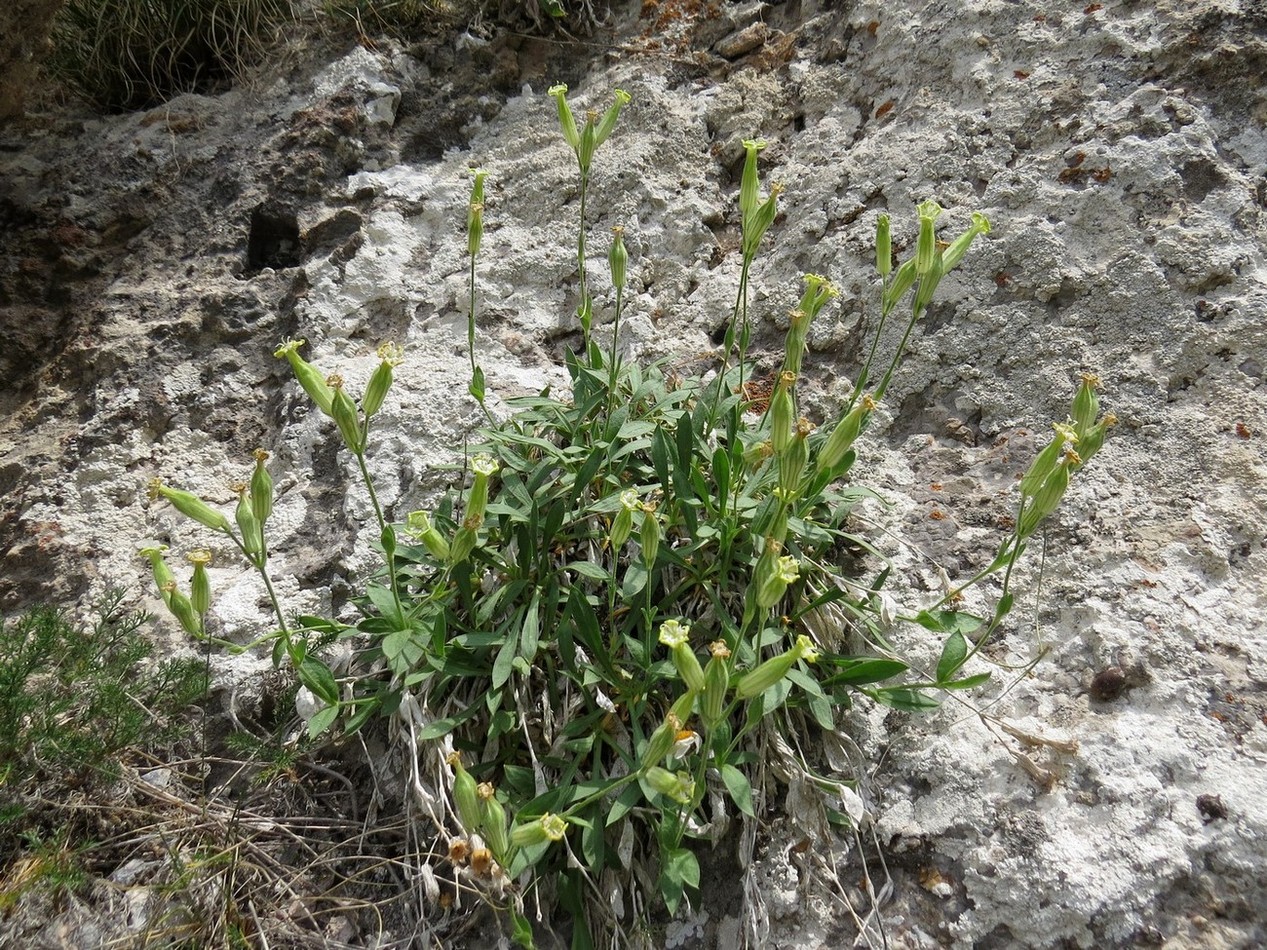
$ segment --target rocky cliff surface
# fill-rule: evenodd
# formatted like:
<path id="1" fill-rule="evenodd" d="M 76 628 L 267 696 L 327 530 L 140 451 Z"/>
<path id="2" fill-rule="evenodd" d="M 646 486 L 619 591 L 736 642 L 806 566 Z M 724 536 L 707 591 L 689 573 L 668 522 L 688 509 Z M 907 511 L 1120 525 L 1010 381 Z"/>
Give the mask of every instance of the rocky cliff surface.
<path id="1" fill-rule="evenodd" d="M 758 347 L 773 355 L 802 271 L 827 273 L 846 293 L 813 329 L 806 373 L 824 410 L 845 394 L 876 313 L 869 248 L 877 212 L 892 213 L 899 246 L 913 238 L 914 203 L 935 197 L 958 227 L 977 209 L 994 221 L 925 321 L 855 472 L 893 503 L 868 512 L 879 544 L 889 534 L 909 606 L 929 599 L 941 568 L 959 579 L 990 558 L 1013 502 L 1007 491 L 1086 370 L 1098 374 L 1120 426 L 1070 496 L 1027 567 L 1028 606 L 989 655 L 1001 668 L 986 693 L 918 720 L 861 708 L 852 713 L 872 831 L 864 848 L 874 876 L 882 853 L 895 889 L 878 913 L 892 946 L 1245 946 L 1267 942 L 1267 627 L 1267 392 L 1262 371 L 1267 352 L 1267 13 L 1249 0 L 1119 0 L 1090 4 L 898 2 L 731 4 L 651 0 L 588 43 L 463 35 L 439 45 L 307 49 L 251 87 L 113 118 L 47 113 L 1 129 L 0 368 L 0 594 L 6 607 L 147 581 L 134 549 L 144 540 L 201 545 L 169 510 L 148 507 L 143 488 L 153 474 L 226 504 L 257 446 L 273 452 L 280 495 L 272 541 L 288 608 L 343 610 L 351 578 L 370 564 L 366 499 L 343 490 L 349 462 L 271 351 L 284 337 L 305 336 L 321 368 L 363 385 L 379 342 L 393 338 L 408 349 L 371 452 L 383 502 L 398 519 L 440 491 L 477 412 L 465 393 L 465 210 L 471 165 L 491 171 L 481 288 L 481 356 L 495 399 L 560 380 L 559 354 L 578 339 L 572 319 L 574 176 L 545 88 L 566 80 L 580 101 L 602 107 L 618 85 L 634 98 L 594 169 L 590 227 L 626 226 L 634 294 L 625 345 L 636 354 L 693 359 L 712 348 L 738 279 L 737 169 L 741 138 L 765 137 L 764 173 L 787 184 L 783 209 L 754 273 Z M 839 893 L 802 893 L 798 842 L 770 839 L 761 862 L 773 946 L 841 946 L 853 939 L 861 851 L 841 844 Z M 222 550 L 213 577 L 222 632 L 243 639 L 267 624 L 262 589 Z M 707 899 L 672 938 L 728 942 L 738 928 L 724 900 Z M 1049 654 L 1029 677 L 1006 674 L 1045 647 Z M 901 645 L 918 658 L 936 647 L 911 636 Z"/>

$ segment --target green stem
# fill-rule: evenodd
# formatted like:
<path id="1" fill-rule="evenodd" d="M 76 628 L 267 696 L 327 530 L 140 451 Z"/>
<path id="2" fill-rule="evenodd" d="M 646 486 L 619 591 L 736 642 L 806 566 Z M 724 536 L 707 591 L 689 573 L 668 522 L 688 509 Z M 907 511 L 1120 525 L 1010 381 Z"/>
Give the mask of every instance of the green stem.
<path id="1" fill-rule="evenodd" d="M 740 281 L 725 338 L 725 351 L 717 377 L 716 396 L 711 407 L 705 430 L 700 434 L 705 439 L 714 429 L 717 422 L 717 411 L 724 394 L 724 383 L 735 339 L 736 328 L 741 322 L 746 325 L 747 317 L 747 290 L 749 270 L 752 261 L 751 257 L 745 257 L 742 264 Z M 746 342 L 743 337 L 741 332 L 741 342 Z"/>
<path id="2" fill-rule="evenodd" d="M 579 312 L 583 313 L 589 304 L 586 269 L 586 209 L 589 174 L 588 168 L 581 166 L 580 201 L 578 237 L 578 264 L 580 307 Z M 589 329 L 588 325 L 583 325 L 583 347 L 588 357 L 589 337 Z"/>
<path id="3" fill-rule="evenodd" d="M 608 397 L 606 413 L 609 419 L 614 410 L 615 394 L 618 374 L 617 355 L 618 338 L 623 306 L 623 287 L 616 287 L 616 301 L 611 344 L 609 358 Z"/>
<path id="4" fill-rule="evenodd" d="M 386 531 L 387 525 L 373 485 L 373 481 L 365 462 L 364 452 L 355 453 L 363 481 L 366 486 L 375 514 L 379 529 L 380 539 Z M 400 597 L 397 576 L 394 564 L 394 551 L 384 551 L 391 592 L 398 615 L 403 616 L 404 612 L 403 605 Z"/>

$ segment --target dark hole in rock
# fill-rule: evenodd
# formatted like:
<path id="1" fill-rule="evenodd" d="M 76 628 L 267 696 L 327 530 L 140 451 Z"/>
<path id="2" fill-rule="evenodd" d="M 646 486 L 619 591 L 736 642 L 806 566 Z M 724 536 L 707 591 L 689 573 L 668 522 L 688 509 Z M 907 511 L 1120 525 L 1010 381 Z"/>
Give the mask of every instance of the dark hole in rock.
<path id="1" fill-rule="evenodd" d="M 246 275 L 255 274 L 267 267 L 277 270 L 299 266 L 301 257 L 302 247 L 296 214 L 265 205 L 259 205 L 253 210 L 247 248 Z"/>

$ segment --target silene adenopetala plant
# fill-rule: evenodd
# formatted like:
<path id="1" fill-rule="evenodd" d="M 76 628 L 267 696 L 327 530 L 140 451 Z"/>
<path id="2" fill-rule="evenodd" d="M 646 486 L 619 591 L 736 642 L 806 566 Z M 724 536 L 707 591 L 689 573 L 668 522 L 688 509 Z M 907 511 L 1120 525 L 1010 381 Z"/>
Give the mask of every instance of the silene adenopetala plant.
<path id="1" fill-rule="evenodd" d="M 1103 441 L 1113 417 L 1099 413 L 1096 378 L 1084 376 L 1068 415 L 1020 481 L 1016 524 L 990 563 L 941 602 L 900 620 L 918 624 L 942 640 L 936 669 L 915 674 L 888 644 L 881 590 L 889 572 L 879 551 L 846 529 L 851 510 L 871 493 L 852 478 L 861 439 L 902 361 L 908 339 L 943 278 L 991 226 L 981 213 L 946 244 L 937 239 L 938 204 L 919 204 L 915 256 L 894 263 L 888 215 L 879 216 L 875 238 L 879 320 L 850 397 L 833 418 L 812 422 L 800 407 L 809 327 L 839 293 L 826 277 L 805 274 L 767 402 L 753 395 L 748 285 L 752 263 L 777 215 L 779 187 L 761 193 L 758 140 L 746 142 L 739 201 L 743 262 L 735 302 L 715 376 L 685 379 L 661 365 L 622 361 L 617 344 L 629 261 L 621 227 L 613 228 L 608 261 L 615 292 L 611 346 L 604 351 L 590 334 L 596 315 L 586 272 L 589 168 L 630 98 L 619 90 L 612 106 L 577 123 L 562 85 L 549 90 L 582 179 L 577 251 L 581 349 L 565 358 L 572 389 L 507 400 L 509 419 L 493 423 L 475 347 L 478 309 L 475 261 L 481 247 L 487 172 L 476 172 L 468 216 L 470 391 L 489 421 L 466 465 L 470 484 L 394 525 L 383 514 L 365 461 L 373 417 L 385 400 L 402 353 L 390 343 L 361 399 L 300 356 L 301 340 L 276 350 L 355 459 L 371 500 L 383 562 L 357 602 L 363 618 L 354 625 L 309 616 L 288 621 L 276 598 L 275 662 L 288 662 L 323 707 L 308 723 L 309 734 L 352 733 L 394 717 L 419 746 L 400 749 L 418 776 L 443 776 L 443 810 L 428 806 L 438 839 L 449 842 L 443 870 L 510 912 L 518 942 L 533 945 L 524 897 L 568 911 L 575 934 L 628 936 L 661 904 L 671 914 L 699 891 L 699 843 L 719 841 L 736 822 L 759 823 L 771 807 L 776 775 L 812 790 L 820 819 L 847 827 L 858 815 L 851 777 L 833 773 L 816 749 L 840 730 L 839 713 L 859 697 L 911 712 L 935 707 L 945 692 L 981 685 L 991 673 L 966 668 L 1011 610 L 1013 568 L 1028 542 Z M 273 597 L 264 532 L 273 500 L 262 452 L 232 518 L 190 494 L 157 483 L 153 490 L 194 521 L 233 540 Z M 147 549 L 163 598 L 189 634 L 205 638 L 210 595 L 198 557 L 191 593 L 184 595 L 159 549 Z M 993 614 L 982 618 L 958 609 L 962 589 L 1002 574 Z M 358 648 L 352 665 L 336 672 L 319 657 L 318 643 L 347 638 Z M 845 552 L 862 549 L 881 566 L 871 578 L 844 571 Z M 896 349 L 883 353 L 887 324 L 902 311 L 904 324 Z"/>

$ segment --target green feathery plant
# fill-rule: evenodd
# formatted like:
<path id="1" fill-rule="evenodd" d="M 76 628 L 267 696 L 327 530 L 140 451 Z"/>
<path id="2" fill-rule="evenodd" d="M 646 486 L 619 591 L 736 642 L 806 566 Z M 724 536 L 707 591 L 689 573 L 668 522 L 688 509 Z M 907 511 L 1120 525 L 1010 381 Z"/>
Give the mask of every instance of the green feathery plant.
<path id="1" fill-rule="evenodd" d="M 581 174 L 577 250 L 582 348 L 565 359 L 572 390 L 508 400 L 510 419 L 486 427 L 469 461 L 470 485 L 397 526 L 385 522 L 364 460 L 371 418 L 383 403 L 400 352 L 390 345 L 360 404 L 298 354 L 299 340 L 277 350 L 353 455 L 373 501 L 383 565 L 357 602 L 364 616 L 354 627 L 311 616 L 288 625 L 277 602 L 276 660 L 287 659 L 323 707 L 307 724 L 312 738 L 337 728 L 347 735 L 384 716 L 397 716 L 418 744 L 415 775 L 445 775 L 448 811 L 429 805 L 439 835 L 451 837 L 447 870 L 512 915 L 516 940 L 533 945 L 522 902 L 531 891 L 570 912 L 575 946 L 637 925 L 658 898 L 671 914 L 700 890 L 697 841 L 718 841 L 733 820 L 758 821 L 770 806 L 764 765 L 781 737 L 837 733 L 840 713 L 859 695 L 900 710 L 935 708 L 944 692 L 977 687 L 991 673 L 965 669 L 1011 611 L 1013 567 L 1040 524 L 1058 505 L 1072 478 L 1099 448 L 1114 418 L 1099 413 L 1095 378 L 1085 376 L 1069 415 L 1020 481 L 1017 521 L 990 564 L 936 605 L 898 620 L 919 625 L 943 640 L 934 671 L 913 670 L 888 644 L 880 594 L 889 567 L 868 578 L 842 568 L 849 551 L 879 552 L 846 529 L 850 512 L 872 492 L 850 479 L 863 435 L 902 360 L 909 336 L 942 279 L 990 225 L 981 214 L 947 246 L 937 243 L 935 202 L 919 205 L 917 254 L 894 269 L 888 216 L 879 217 L 876 240 L 881 320 L 850 399 L 820 430 L 799 411 L 808 327 L 839 293 L 825 277 L 808 274 L 787 333 L 782 367 L 766 406 L 750 398 L 744 386 L 751 335 L 747 293 L 751 265 L 777 212 L 778 186 L 760 198 L 757 141 L 748 142 L 739 200 L 744 235 L 740 283 L 717 377 L 682 379 L 662 365 L 620 361 L 617 341 L 628 262 L 621 229 L 615 229 L 609 255 L 616 307 L 607 351 L 593 340 L 584 207 L 591 162 L 630 97 L 621 91 L 606 114 L 590 113 L 579 131 L 561 85 L 549 90 Z M 234 524 L 199 498 L 156 483 L 154 491 L 196 521 L 231 538 L 270 587 L 263 536 L 273 491 L 261 457 Z M 856 802 L 849 777 L 836 775 L 812 756 L 797 752 L 780 765 L 805 779 L 831 820 L 847 825 Z M 484 378 L 475 356 L 475 260 L 482 231 L 486 173 L 477 172 L 468 215 L 470 392 L 484 410 Z M 181 594 L 158 551 L 147 552 L 171 612 L 193 636 L 206 637 L 207 593 Z M 901 339 L 875 388 L 868 388 L 885 324 L 905 299 L 910 307 Z M 1002 572 L 1001 594 L 988 619 L 961 610 L 962 590 Z M 350 638 L 360 649 L 352 666 L 337 673 L 316 656 L 311 644 L 329 637 Z"/>

